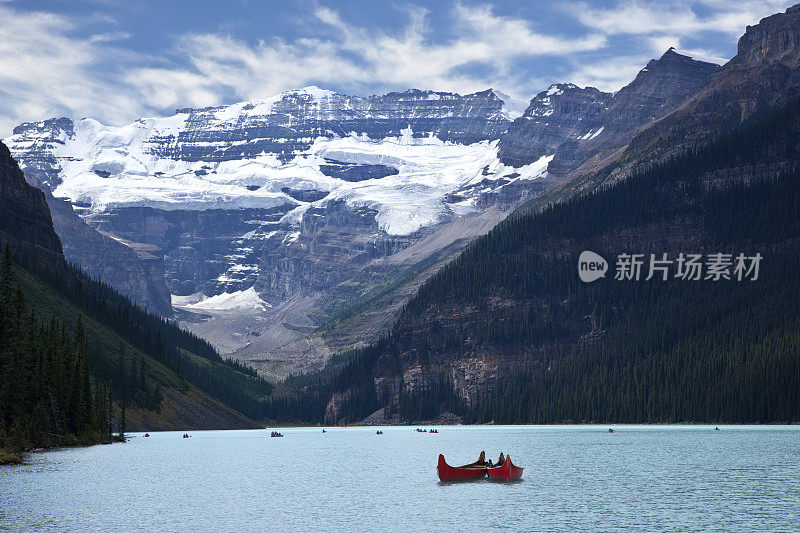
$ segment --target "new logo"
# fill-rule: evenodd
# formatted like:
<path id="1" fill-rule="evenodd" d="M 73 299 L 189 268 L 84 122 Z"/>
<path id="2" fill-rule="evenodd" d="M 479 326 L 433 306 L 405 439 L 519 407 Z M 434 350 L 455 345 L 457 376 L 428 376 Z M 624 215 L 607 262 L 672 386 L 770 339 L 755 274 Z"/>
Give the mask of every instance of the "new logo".
<path id="1" fill-rule="evenodd" d="M 578 262 L 579 276 L 582 281 L 587 283 L 592 282 L 604 276 L 608 269 L 608 263 L 603 257 L 591 251 L 584 251 L 580 254 Z"/>

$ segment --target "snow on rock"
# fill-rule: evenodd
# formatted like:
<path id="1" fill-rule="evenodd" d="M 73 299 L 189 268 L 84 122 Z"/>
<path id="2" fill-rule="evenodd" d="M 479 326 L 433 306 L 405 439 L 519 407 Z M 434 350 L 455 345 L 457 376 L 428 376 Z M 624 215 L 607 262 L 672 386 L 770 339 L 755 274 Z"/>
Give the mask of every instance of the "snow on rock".
<path id="1" fill-rule="evenodd" d="M 310 206 L 323 207 L 330 201 L 343 201 L 352 207 L 366 207 L 376 211 L 376 222 L 388 234 L 408 235 L 465 206 L 449 207 L 444 198 L 475 180 L 496 180 L 502 176 L 483 169 L 499 169 L 497 140 L 462 143 L 442 140 L 430 130 L 420 137 L 409 124 L 395 135 L 378 139 L 373 135 L 321 132 L 318 136 L 296 140 L 288 152 L 280 152 L 281 138 L 268 137 L 272 151 L 247 152 L 245 148 L 266 139 L 260 138 L 222 141 L 204 140 L 213 132 L 236 131 L 243 123 L 266 124 L 275 116 L 296 120 L 285 109 L 298 109 L 317 120 L 329 119 L 347 111 L 339 108 L 359 104 L 368 119 L 377 103 L 357 100 L 315 87 L 307 87 L 265 99 L 200 110 L 178 110 L 173 117 L 145 118 L 120 127 L 106 125 L 89 118 L 75 122 L 71 131 L 45 131 L 44 124 L 28 126 L 6 140 L 16 157 L 24 157 L 31 143 L 48 141 L 47 149 L 54 160 L 57 177 L 51 180 L 54 195 L 81 206 L 82 214 L 102 213 L 119 207 L 144 206 L 167 210 L 191 210 L 288 207 L 288 212 L 280 222 L 297 225 Z M 324 174 L 320 168 L 332 161 L 355 165 L 383 165 L 397 169 L 397 174 L 351 182 Z M 520 115 L 527 104 L 495 90 L 494 95 L 503 102 L 503 121 Z M 465 97 L 447 93 L 418 92 L 424 100 L 457 102 L 483 93 Z M 292 191 L 314 191 L 325 196 L 315 201 L 302 201 L 311 196 L 291 195 Z M 395 94 L 410 106 L 417 92 Z M 243 151 L 234 158 L 229 155 L 241 143 Z M 446 118 L 450 112 L 445 108 L 434 111 Z"/>
<path id="2" fill-rule="evenodd" d="M 601 126 L 601 127 L 594 131 L 590 131 L 585 134 L 585 135 L 579 137 L 579 140 L 588 140 L 593 139 L 599 135 L 601 134 L 604 129 L 604 126 Z"/>
<path id="3" fill-rule="evenodd" d="M 399 174 L 353 183 L 345 182 L 332 189 L 330 196 L 325 200 L 340 199 L 355 207 L 366 207 L 378 211 L 376 218 L 380 228 L 390 234 L 406 235 L 438 222 L 448 209 L 443 202 L 445 195 L 482 176 L 482 168 L 497 164 L 497 142 L 483 142 L 467 145 L 447 143 L 433 137 L 413 138 L 409 127 L 401 138 L 378 141 L 366 141 L 357 136 L 329 139 L 319 138 L 309 150 L 312 154 L 350 163 L 389 165 L 397 169 Z"/>
<path id="4" fill-rule="evenodd" d="M 548 165 L 554 158 L 555 154 L 543 156 L 536 161 L 530 164 L 514 169 L 519 175 L 517 179 L 536 179 L 542 177 L 546 174 Z"/>
<path id="5" fill-rule="evenodd" d="M 391 234 L 404 235 L 437 222 L 445 211 L 444 196 L 478 175 L 483 167 L 497 161 L 497 143 L 486 141 L 468 145 L 445 142 L 435 137 L 415 138 L 409 126 L 400 137 L 375 141 L 364 136 L 318 137 L 308 150 L 287 163 L 281 163 L 273 154 L 263 154 L 252 159 L 190 162 L 157 157 L 146 150 L 149 135 L 166 135 L 181 122 L 172 116 L 168 119 L 146 119 L 121 128 L 105 126 L 94 120 L 82 120 L 75 125 L 76 135 L 53 150 L 61 165 L 60 182 L 53 195 L 90 205 L 93 213 L 118 207 L 147 206 L 163 209 L 266 208 L 284 204 L 296 205 L 280 222 L 298 224 L 311 203 L 297 201 L 283 192 L 283 188 L 330 191 L 330 195 L 314 203 L 321 206 L 333 199 L 342 199 L 352 206 L 365 206 L 378 211 L 377 220 L 381 228 Z M 388 165 L 400 171 L 396 175 L 356 182 L 326 176 L 320 170 L 326 159 L 355 164 Z"/>
<path id="6" fill-rule="evenodd" d="M 494 95 L 503 102 L 502 114 L 511 121 L 523 115 L 529 104 L 530 99 L 516 98 L 497 90 L 493 90 Z"/>
<path id="7" fill-rule="evenodd" d="M 194 312 L 212 314 L 226 314 L 242 312 L 264 311 L 271 306 L 260 298 L 253 287 L 249 289 L 220 294 L 215 296 L 208 297 L 201 293 L 184 296 L 172 295 L 172 307 Z"/>

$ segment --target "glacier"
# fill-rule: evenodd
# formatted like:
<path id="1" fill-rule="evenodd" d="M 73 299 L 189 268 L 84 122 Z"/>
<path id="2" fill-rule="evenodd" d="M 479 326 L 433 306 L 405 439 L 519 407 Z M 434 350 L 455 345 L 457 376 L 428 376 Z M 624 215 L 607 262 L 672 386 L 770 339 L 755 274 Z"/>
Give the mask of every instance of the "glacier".
<path id="1" fill-rule="evenodd" d="M 188 296 L 172 295 L 172 301 L 173 307 L 187 311 L 211 315 L 218 314 L 222 315 L 227 314 L 249 313 L 266 311 L 271 306 L 260 298 L 252 286 L 246 290 L 229 292 L 209 297 L 202 293 L 196 293 Z"/>
<path id="2" fill-rule="evenodd" d="M 293 207 L 281 222 L 298 223 L 309 205 L 320 207 L 340 199 L 350 206 L 376 210 L 378 227 L 390 235 L 408 235 L 440 221 L 447 213 L 464 212 L 464 202 L 452 209 L 444 200 L 447 195 L 483 180 L 499 178 L 516 170 L 499 163 L 497 141 L 489 139 L 467 144 L 442 139 L 430 130 L 425 136 L 414 132 L 409 122 L 397 135 L 374 139 L 363 131 L 298 138 L 303 144 L 290 157 L 265 150 L 254 155 L 232 159 L 187 158 L 165 153 L 165 146 L 174 148 L 190 126 L 192 113 L 180 109 L 173 117 L 144 118 L 123 126 L 109 126 L 88 118 L 75 122 L 71 136 L 62 130 L 53 136 L 50 153 L 59 172 L 53 195 L 68 200 L 85 216 L 119 208 L 141 206 L 165 210 L 186 210 Z M 276 106 L 290 95 L 308 97 L 303 113 L 332 120 L 333 112 L 331 101 L 336 94 L 313 86 L 262 100 L 244 102 L 215 109 L 205 114 L 203 130 L 230 130 L 274 112 Z M 394 175 L 352 182 L 325 174 L 321 168 L 332 161 L 360 165 L 380 165 L 397 171 Z M 14 153 L 23 153 L 38 140 L 26 132 L 13 135 L 5 140 Z M 496 91 L 502 100 L 497 116 L 516 117 L 524 110 L 520 102 Z M 315 191 L 325 196 L 313 202 L 303 202 L 285 191 Z M 246 140 L 221 143 L 226 148 L 259 140 L 251 137 Z M 214 141 L 203 143 L 206 150 Z"/>

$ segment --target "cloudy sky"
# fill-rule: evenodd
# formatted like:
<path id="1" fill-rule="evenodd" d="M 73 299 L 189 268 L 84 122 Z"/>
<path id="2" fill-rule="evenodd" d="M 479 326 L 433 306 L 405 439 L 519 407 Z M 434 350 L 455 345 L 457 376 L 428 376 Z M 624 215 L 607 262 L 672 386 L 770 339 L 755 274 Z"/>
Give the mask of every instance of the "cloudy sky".
<path id="1" fill-rule="evenodd" d="M 479 2 L 468 0 L 432 2 L 364 0 L 197 1 L 153 0 L 36 1 L 0 0 L 0 137 L 8 135 L 15 124 L 54 116 L 93 117 L 117 125 L 145 116 L 171 114 L 175 108 L 214 105 L 270 96 L 286 89 L 315 85 L 345 93 L 365 95 L 415 87 L 466 93 L 492 87 L 525 99 L 555 82 L 571 82 L 613 91 L 627 83 L 646 62 L 672 46 L 722 62 L 735 54 L 736 43 L 746 26 L 793 4 L 783 0 L 609 1 L 509 1 Z"/>

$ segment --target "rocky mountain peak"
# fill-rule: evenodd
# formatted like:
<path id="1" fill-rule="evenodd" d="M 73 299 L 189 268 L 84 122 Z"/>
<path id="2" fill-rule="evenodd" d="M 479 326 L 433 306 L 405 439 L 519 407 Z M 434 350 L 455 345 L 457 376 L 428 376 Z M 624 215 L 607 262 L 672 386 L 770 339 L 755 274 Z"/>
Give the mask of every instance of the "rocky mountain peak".
<path id="1" fill-rule="evenodd" d="M 74 124 L 71 119 L 64 117 L 59 117 L 36 122 L 23 123 L 13 129 L 13 136 L 20 141 L 15 146 L 24 146 L 23 151 L 27 156 L 21 166 L 27 180 L 34 186 L 43 186 L 47 188 L 55 188 L 61 180 L 54 168 L 57 162 L 52 152 L 55 148 L 74 136 Z M 15 156 L 18 156 L 19 148 L 15 148 Z"/>
<path id="2" fill-rule="evenodd" d="M 565 175 L 596 154 L 601 154 L 624 145 L 637 128 L 666 114 L 685 98 L 700 89 L 720 67 L 713 63 L 697 60 L 670 47 L 659 59 L 653 59 L 638 74 L 632 82 L 615 93 L 605 93 L 593 87 L 582 88 L 570 83 L 554 84 L 534 97 L 522 118 L 513 123 L 500 140 L 500 157 L 504 163 L 519 167 L 528 164 L 545 155 L 556 154 L 547 170 L 554 175 Z"/>
<path id="3" fill-rule="evenodd" d="M 632 126 L 643 125 L 665 114 L 680 101 L 694 93 L 711 78 L 721 68 L 717 64 L 697 60 L 679 52 L 672 46 L 658 59 L 653 59 L 640 71 L 632 82 L 615 93 L 612 104 L 609 108 L 608 117 L 607 134 L 630 131 Z"/>
<path id="4" fill-rule="evenodd" d="M 800 4 L 785 11 L 765 18 L 756 25 L 749 26 L 739 41 L 737 55 L 727 63 L 710 79 L 709 83 L 668 115 L 637 135 L 630 143 L 629 152 L 633 153 L 648 147 L 647 156 L 662 158 L 672 153 L 677 153 L 689 147 L 704 144 L 710 138 L 729 128 L 735 127 L 759 109 L 763 109 L 800 93 L 800 10 Z M 657 155 L 649 148 L 655 140 L 667 135 L 682 138 L 683 142 L 670 145 Z M 618 174 L 623 175 L 629 170 L 621 170 Z"/>
<path id="5" fill-rule="evenodd" d="M 596 133 L 601 126 L 600 120 L 611 101 L 612 95 L 591 87 L 582 88 L 570 83 L 553 84 L 547 89 L 538 93 L 532 100 L 522 116 L 515 120 L 500 140 L 500 158 L 503 163 L 517 167 L 521 167 L 537 161 L 542 157 L 556 154 L 565 143 L 573 143 L 582 137 L 587 138 Z"/>
<path id="6" fill-rule="evenodd" d="M 548 89 L 537 94 L 531 101 L 523 116 L 525 119 L 534 120 L 544 117 L 571 115 L 575 116 L 601 112 L 608 104 L 612 95 L 608 93 L 604 93 L 593 87 L 582 88 L 570 83 L 552 84 Z"/>
<path id="7" fill-rule="evenodd" d="M 738 42 L 738 53 L 733 62 L 738 63 L 755 64 L 763 61 L 780 62 L 789 65 L 797 65 L 800 61 L 800 4 L 787 9 L 785 13 L 780 13 L 764 18 L 756 26 L 748 26 L 745 33 Z"/>
<path id="8" fill-rule="evenodd" d="M 713 74 L 719 70 L 720 66 L 714 63 L 698 60 L 687 54 L 681 53 L 672 46 L 658 59 L 653 59 L 640 71 L 632 82 L 618 91 L 614 98 L 618 100 L 626 95 L 638 93 L 647 93 L 647 97 L 655 97 L 661 100 L 660 104 L 666 101 L 683 98 L 707 80 Z"/>
<path id="9" fill-rule="evenodd" d="M 36 122 L 24 123 L 17 126 L 13 129 L 13 135 L 26 135 L 30 137 L 36 136 L 41 137 L 46 135 L 52 137 L 58 137 L 62 135 L 71 136 L 74 134 L 74 125 L 71 119 L 64 117 L 58 117 Z"/>

